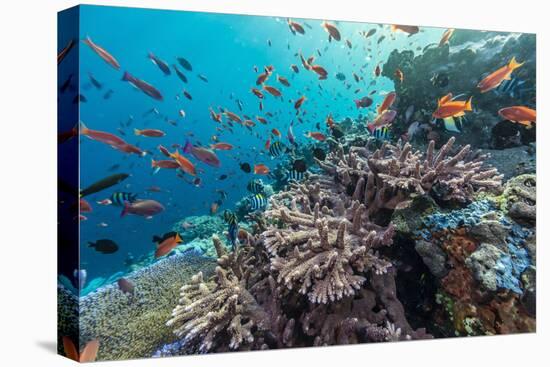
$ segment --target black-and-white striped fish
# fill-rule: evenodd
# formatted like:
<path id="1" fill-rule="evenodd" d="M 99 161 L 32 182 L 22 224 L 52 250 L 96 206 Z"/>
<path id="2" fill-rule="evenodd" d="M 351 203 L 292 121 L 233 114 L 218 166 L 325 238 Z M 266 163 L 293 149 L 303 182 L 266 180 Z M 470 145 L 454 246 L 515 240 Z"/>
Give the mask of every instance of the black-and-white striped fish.
<path id="1" fill-rule="evenodd" d="M 248 198 L 249 205 L 251 210 L 254 211 L 265 208 L 267 204 L 267 200 L 265 196 L 261 194 L 256 194 Z"/>
<path id="2" fill-rule="evenodd" d="M 126 202 L 132 203 L 137 200 L 137 194 L 130 193 L 126 192 L 116 192 L 111 195 L 110 200 L 111 201 L 113 205 L 120 206 L 124 206 L 125 201 Z"/>
<path id="3" fill-rule="evenodd" d="M 255 194 L 262 193 L 264 190 L 264 184 L 262 180 L 260 179 L 254 179 L 250 181 L 249 181 L 247 185 L 247 190 Z"/>
<path id="4" fill-rule="evenodd" d="M 286 173 L 286 179 L 288 182 L 295 181 L 302 181 L 305 177 L 305 172 L 299 172 L 295 170 L 288 170 Z"/>
<path id="5" fill-rule="evenodd" d="M 270 155 L 274 158 L 280 157 L 282 155 L 286 152 L 286 148 L 281 142 L 277 141 L 270 145 L 269 150 Z"/>

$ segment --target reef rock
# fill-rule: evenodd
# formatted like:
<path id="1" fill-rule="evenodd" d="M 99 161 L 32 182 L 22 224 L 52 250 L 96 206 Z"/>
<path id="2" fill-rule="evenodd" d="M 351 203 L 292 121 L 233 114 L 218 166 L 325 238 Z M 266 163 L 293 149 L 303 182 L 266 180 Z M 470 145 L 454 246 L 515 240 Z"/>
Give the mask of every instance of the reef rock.
<path id="1" fill-rule="evenodd" d="M 225 228 L 223 221 L 219 216 L 212 216 L 205 215 L 201 216 L 193 216 L 187 217 L 173 226 L 173 231 L 178 231 L 184 242 L 189 242 L 195 239 L 209 239 L 213 234 L 222 232 Z"/>
<path id="2" fill-rule="evenodd" d="M 420 256 L 421 256 L 424 263 L 429 269 L 432 274 L 438 278 L 441 278 L 447 275 L 448 271 L 446 267 L 447 256 L 446 256 L 445 252 L 436 245 L 431 242 L 426 241 L 422 240 L 418 240 L 415 245 L 415 249 Z"/>
<path id="3" fill-rule="evenodd" d="M 515 177 L 508 181 L 505 186 L 503 195 L 506 201 L 506 207 L 509 216 L 518 222 L 524 224 L 535 225 L 536 221 L 536 176 L 532 174 L 527 174 Z"/>

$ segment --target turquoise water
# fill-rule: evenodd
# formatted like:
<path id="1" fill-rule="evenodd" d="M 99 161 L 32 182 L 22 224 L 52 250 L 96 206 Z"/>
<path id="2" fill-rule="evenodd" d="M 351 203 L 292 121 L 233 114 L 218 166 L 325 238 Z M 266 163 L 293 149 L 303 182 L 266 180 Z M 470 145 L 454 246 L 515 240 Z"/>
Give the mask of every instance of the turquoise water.
<path id="1" fill-rule="evenodd" d="M 104 144 L 80 136 L 80 187 L 84 188 L 97 180 L 115 173 L 124 173 L 132 175 L 121 183 L 85 198 L 93 205 L 93 210 L 81 224 L 81 267 L 87 270 L 89 280 L 98 277 L 107 277 L 125 269 L 124 261 L 130 252 L 137 258 L 154 250 L 153 235 L 161 235 L 172 230 L 172 225 L 190 215 L 210 215 L 210 205 L 221 197 L 215 190 L 224 190 L 228 194 L 219 210 L 233 209 L 236 202 L 248 194 L 246 184 L 250 179 L 260 177 L 268 184 L 269 177 L 244 173 L 238 165 L 243 162 L 251 164 L 264 163 L 272 169 L 284 158 L 272 159 L 263 147 L 272 129 L 276 128 L 282 132 L 281 142 L 287 144 L 286 133 L 291 121 L 298 145 L 311 143 L 311 139 L 304 136 L 307 131 L 326 131 L 325 120 L 329 112 L 337 122 L 348 117 L 355 120 L 360 114 L 372 117 L 376 106 L 393 87 L 391 80 L 381 76 L 371 85 L 376 65 L 383 64 L 392 50 L 418 49 L 439 41 L 444 29 L 422 27 L 420 33 L 410 37 L 401 33 L 393 33 L 387 25 L 345 22 L 334 22 L 342 34 L 342 42 L 330 42 L 320 20 L 295 19 L 305 27 L 305 35 L 292 35 L 285 18 L 231 15 L 156 10 L 82 6 L 80 14 L 80 40 L 89 37 L 115 57 L 122 67 L 117 72 L 87 46 L 80 42 L 80 92 L 87 100 L 80 104 L 80 120 L 91 129 L 109 132 L 123 137 L 126 141 L 152 153 L 144 157 L 120 152 Z M 172 144 L 184 145 L 188 138 L 193 144 L 209 145 L 214 134 L 220 141 L 232 144 L 235 148 L 229 151 L 215 151 L 221 162 L 221 167 L 215 168 L 190 158 L 200 171 L 201 185 L 197 187 L 176 176 L 174 170 L 164 169 L 153 175 L 150 158 L 163 159 L 156 147 L 161 144 L 173 151 Z M 148 219 L 138 216 L 120 217 L 121 207 L 95 204 L 118 191 L 136 193 L 140 199 L 155 199 L 166 208 L 163 212 Z M 219 125 L 210 118 L 209 107 L 217 111 L 220 106 L 239 115 L 264 116 L 269 122 L 268 126 L 257 123 L 251 130 L 235 124 L 232 132 L 215 130 Z M 273 65 L 275 70 L 268 83 L 282 90 L 283 98 L 276 99 L 264 91 L 263 111 L 259 110 L 258 99 L 250 91 L 265 65 Z M 173 72 L 168 77 L 146 56 L 150 51 L 170 65 L 177 64 L 176 57 L 184 57 L 193 65 L 192 73 L 179 66 L 190 82 L 184 84 Z M 165 101 L 156 101 L 122 80 L 124 70 L 151 84 L 161 91 Z M 316 55 L 315 61 L 328 71 L 328 79 L 320 81 L 314 73 L 305 71 L 298 55 L 300 51 L 305 57 Z M 100 254 L 85 245 L 100 239 L 109 239 L 118 243 L 119 249 L 115 254 Z M 167 134 L 161 138 L 134 136 L 133 128 L 160 129 Z M 373 89 L 373 105 L 367 109 L 357 109 L 353 101 L 369 94 Z M 303 95 L 308 97 L 302 108 L 301 124 L 297 119 L 294 101 Z M 88 72 L 104 85 L 100 91 L 91 84 Z M 277 74 L 287 78 L 292 86 L 286 87 L 276 81 Z M 360 32 L 366 32 L 373 28 L 378 30 L 368 41 Z M 358 84 L 353 79 L 353 71 L 364 77 Z M 145 113 L 155 107 L 163 117 Z M 163 191 L 150 193 L 146 189 L 156 185 Z M 192 95 L 192 102 L 182 95 L 183 88 Z M 290 68 L 291 63 L 297 65 L 300 70 L 296 75 Z M 347 77 L 344 82 L 335 77 L 340 71 Z M 109 100 L 102 97 L 110 88 L 113 92 Z M 381 35 L 385 35 L 386 41 L 375 44 Z M 243 111 L 239 110 L 236 99 L 242 101 Z M 177 126 L 168 123 L 164 117 L 177 122 Z M 347 47 L 344 40 L 350 40 L 352 48 Z M 198 74 L 204 75 L 208 82 L 199 79 Z M 178 112 L 183 109 L 186 115 L 183 119 Z M 224 174 L 229 177 L 224 180 L 218 179 Z M 132 116 L 131 126 L 125 124 Z M 265 116 L 269 111 L 274 117 Z"/>

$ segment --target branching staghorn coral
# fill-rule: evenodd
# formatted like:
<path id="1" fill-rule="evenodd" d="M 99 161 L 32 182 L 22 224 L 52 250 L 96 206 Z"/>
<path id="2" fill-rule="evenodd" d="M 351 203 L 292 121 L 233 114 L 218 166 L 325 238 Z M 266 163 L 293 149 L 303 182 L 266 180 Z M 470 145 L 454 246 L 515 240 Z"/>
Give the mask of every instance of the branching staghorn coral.
<path id="1" fill-rule="evenodd" d="M 185 350 L 194 352 L 205 353 L 214 349 L 218 351 L 227 350 L 247 350 L 256 341 L 253 334 L 253 329 L 266 329 L 268 322 L 267 315 L 246 288 L 251 275 L 253 267 L 249 265 L 249 260 L 256 255 L 249 253 L 250 247 L 228 254 L 217 235 L 212 237 L 218 256 L 218 266 L 215 270 L 215 275 L 211 281 L 205 281 L 201 272 L 194 276 L 190 282 L 181 288 L 181 297 L 178 304 L 172 313 L 172 318 L 167 322 L 167 326 L 174 327 L 174 334 L 183 339 L 182 346 Z"/>
<path id="2" fill-rule="evenodd" d="M 316 186 L 296 185 L 289 191 L 293 197 L 289 207 L 278 201 L 279 197 L 272 197 L 271 201 L 272 209 L 266 212 L 267 216 L 279 222 L 284 228 L 273 227 L 262 233 L 261 237 L 264 245 L 271 256 L 271 267 L 277 274 L 276 281 L 289 289 L 298 289 L 299 293 L 307 295 L 310 303 L 330 303 L 355 294 L 366 280 L 365 274 L 371 271 L 375 273 L 383 273 L 391 264 L 377 256 L 375 252 L 376 248 L 390 245 L 393 237 L 393 226 L 378 230 L 366 220 L 366 207 L 357 201 L 351 202 L 351 206 L 341 212 L 319 204 L 323 201 L 319 182 Z M 302 204 L 296 204 L 299 199 Z"/>
<path id="3" fill-rule="evenodd" d="M 471 150 L 469 145 L 464 146 L 455 155 L 451 154 L 455 138 L 453 137 L 436 152 L 434 142 L 430 141 L 425 153 L 414 151 L 409 143 L 392 145 L 384 143 L 381 148 L 372 153 L 366 148 L 352 147 L 346 155 L 341 147 L 333 153 L 329 154 L 326 161 L 318 161 L 319 166 L 328 173 L 335 176 L 342 185 L 353 188 L 353 197 L 361 201 L 368 209 L 369 216 L 383 209 L 395 209 L 407 203 L 412 194 L 429 194 L 442 201 L 451 201 L 466 202 L 472 199 L 474 193 L 481 190 L 495 190 L 500 186 L 502 177 L 495 168 L 487 167 L 483 164 L 487 156 Z"/>

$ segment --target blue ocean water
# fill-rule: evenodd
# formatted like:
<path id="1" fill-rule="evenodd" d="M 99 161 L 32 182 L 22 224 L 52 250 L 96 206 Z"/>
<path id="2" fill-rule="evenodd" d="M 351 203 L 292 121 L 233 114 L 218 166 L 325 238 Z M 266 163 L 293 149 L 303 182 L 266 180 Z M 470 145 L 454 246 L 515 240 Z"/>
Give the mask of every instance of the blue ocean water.
<path id="1" fill-rule="evenodd" d="M 342 42 L 330 42 L 321 20 L 295 19 L 305 26 L 305 35 L 292 35 L 285 18 L 232 15 L 110 7 L 80 6 L 80 40 L 89 37 L 115 57 L 122 67 L 117 72 L 87 46 L 80 42 L 80 92 L 87 100 L 80 104 L 80 119 L 90 129 L 105 131 L 121 136 L 128 142 L 153 153 L 143 157 L 133 154 L 125 154 L 99 142 L 80 136 L 80 188 L 85 187 L 102 178 L 115 173 L 124 173 L 132 175 L 120 184 L 85 198 L 93 205 L 93 212 L 87 214 L 80 227 L 81 265 L 88 272 L 88 279 L 107 277 L 124 269 L 124 261 L 129 252 L 138 257 L 154 250 L 153 237 L 170 231 L 175 223 L 190 215 L 209 215 L 211 203 L 220 198 L 216 190 L 225 190 L 228 195 L 220 209 L 232 209 L 237 201 L 247 194 L 246 183 L 257 175 L 244 173 L 238 165 L 244 161 L 252 165 L 262 162 L 273 169 L 278 161 L 267 154 L 264 145 L 272 129 L 277 128 L 283 135 L 281 141 L 286 143 L 286 132 L 291 122 L 299 145 L 312 141 L 303 135 L 309 131 L 319 131 L 329 113 L 338 121 L 348 117 L 355 119 L 360 114 L 373 116 L 375 107 L 393 87 L 393 81 L 380 75 L 373 87 L 368 72 L 358 84 L 353 81 L 352 73 L 363 69 L 372 72 L 378 64 L 382 65 L 392 50 L 416 49 L 439 41 L 444 29 L 423 27 L 414 38 L 391 32 L 388 25 L 345 22 L 333 22 L 344 36 Z M 172 144 L 184 145 L 188 138 L 193 144 L 210 145 L 212 135 L 234 146 L 233 150 L 215 152 L 221 161 L 221 168 L 215 168 L 190 158 L 200 171 L 201 185 L 197 187 L 176 176 L 174 170 L 164 169 L 153 175 L 150 158 L 163 159 L 156 147 L 161 144 L 173 151 Z M 121 207 L 95 204 L 118 191 L 136 193 L 140 199 L 151 198 L 163 204 L 165 211 L 149 219 L 131 215 L 120 218 Z M 232 132 L 216 130 L 217 125 L 210 117 L 209 108 L 218 111 L 219 106 L 241 115 L 267 117 L 269 125 L 258 124 L 250 130 L 236 124 Z M 254 70 L 255 65 L 261 73 L 265 65 L 272 65 L 275 70 L 268 83 L 283 91 L 283 97 L 278 99 L 264 92 L 263 111 L 259 110 L 258 98 L 251 93 L 258 75 Z M 192 73 L 177 65 L 189 79 L 188 85 L 184 83 L 173 73 L 167 77 L 147 56 L 150 51 L 170 65 L 177 64 L 176 57 L 184 57 L 193 65 Z M 122 80 L 124 70 L 153 85 L 164 95 L 164 101 L 158 102 Z M 315 55 L 315 61 L 328 71 L 328 79 L 320 81 L 314 73 L 305 71 L 300 62 L 299 51 L 305 56 Z M 111 239 L 119 245 L 119 251 L 109 255 L 100 254 L 86 245 L 99 239 Z M 375 40 L 384 34 L 393 43 L 382 42 L 368 51 L 363 33 L 376 28 Z M 133 128 L 160 129 L 167 134 L 161 138 L 134 136 Z M 357 109 L 354 100 L 365 96 L 374 89 L 373 104 L 369 109 Z M 302 108 L 308 114 L 300 115 L 302 123 L 297 122 L 294 102 L 303 95 L 308 97 Z M 100 91 L 90 83 L 89 72 L 104 85 Z M 276 81 L 276 74 L 286 77 L 292 86 L 287 88 Z M 192 100 L 186 99 L 182 94 L 183 88 L 192 95 Z M 289 67 L 295 63 L 301 71 L 295 74 Z M 150 186 L 158 186 L 162 192 L 148 192 Z M 109 100 L 102 97 L 110 88 L 113 92 Z M 344 82 L 335 77 L 340 72 L 347 76 Z M 159 116 L 147 112 L 154 108 L 159 111 Z M 236 100 L 242 101 L 243 111 L 239 110 Z M 348 49 L 344 39 L 351 41 L 352 49 Z M 177 126 L 167 123 L 166 118 L 177 122 Z M 209 81 L 200 80 L 199 74 L 204 75 Z M 185 111 L 185 118 L 179 115 L 180 109 Z M 223 173 L 229 178 L 218 180 Z M 265 112 L 270 112 L 275 115 L 268 118 Z M 362 91 L 356 95 L 355 89 L 360 87 Z M 353 87 L 345 87 L 351 81 Z"/>

